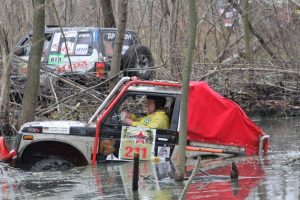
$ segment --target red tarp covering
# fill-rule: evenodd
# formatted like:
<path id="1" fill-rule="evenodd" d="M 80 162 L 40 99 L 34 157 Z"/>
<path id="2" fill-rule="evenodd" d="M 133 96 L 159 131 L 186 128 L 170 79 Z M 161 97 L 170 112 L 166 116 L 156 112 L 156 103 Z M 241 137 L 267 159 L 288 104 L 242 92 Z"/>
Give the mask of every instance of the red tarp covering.
<path id="1" fill-rule="evenodd" d="M 234 102 L 228 99 L 227 99 L 211 89 L 206 82 L 190 82 L 190 87 L 188 103 L 188 140 L 197 141 L 206 143 L 226 145 L 245 147 L 246 155 L 257 155 L 260 136 L 264 134 L 261 129 L 254 124 L 247 116 L 243 110 Z"/>

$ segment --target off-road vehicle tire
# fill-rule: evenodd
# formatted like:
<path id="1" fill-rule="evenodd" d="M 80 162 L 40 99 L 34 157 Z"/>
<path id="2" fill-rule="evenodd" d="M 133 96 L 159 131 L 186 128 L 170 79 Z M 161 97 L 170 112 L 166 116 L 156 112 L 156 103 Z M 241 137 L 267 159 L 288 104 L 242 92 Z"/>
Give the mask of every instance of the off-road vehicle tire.
<path id="1" fill-rule="evenodd" d="M 70 162 L 66 160 L 59 158 L 47 158 L 39 161 L 32 166 L 31 171 L 37 172 L 48 171 L 65 171 L 70 169 L 74 167 L 74 165 Z"/>
<path id="2" fill-rule="evenodd" d="M 148 80 L 152 77 L 153 71 L 154 70 L 148 69 L 154 66 L 154 63 L 151 51 L 145 46 L 141 45 L 135 45 L 130 47 L 129 47 L 125 54 L 122 57 L 122 67 L 124 71 L 124 75 L 127 76 L 137 76 L 141 78 L 141 79 Z M 135 71 L 129 71 L 134 69 L 141 69 L 143 70 Z"/>

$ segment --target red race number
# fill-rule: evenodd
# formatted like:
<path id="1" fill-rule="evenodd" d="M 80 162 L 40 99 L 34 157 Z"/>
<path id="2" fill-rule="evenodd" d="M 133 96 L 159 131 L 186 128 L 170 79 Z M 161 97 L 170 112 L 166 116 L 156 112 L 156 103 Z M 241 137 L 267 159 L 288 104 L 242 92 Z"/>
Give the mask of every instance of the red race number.
<path id="1" fill-rule="evenodd" d="M 140 153 L 141 150 L 142 152 L 142 158 L 145 159 L 147 154 L 147 148 L 142 148 L 138 147 L 134 148 L 131 146 L 126 146 L 125 148 L 125 152 L 126 151 L 124 156 L 125 158 L 129 158 L 132 159 L 133 157 L 133 150 L 136 153 Z"/>

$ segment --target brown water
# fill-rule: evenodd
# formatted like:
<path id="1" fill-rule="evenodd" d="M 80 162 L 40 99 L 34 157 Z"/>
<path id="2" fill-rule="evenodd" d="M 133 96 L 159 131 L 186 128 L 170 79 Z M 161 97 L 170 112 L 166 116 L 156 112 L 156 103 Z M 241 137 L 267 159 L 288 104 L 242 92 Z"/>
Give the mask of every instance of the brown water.
<path id="1" fill-rule="evenodd" d="M 206 161 L 201 161 L 201 171 L 188 189 L 187 199 L 289 199 L 300 199 L 300 161 L 290 162 L 294 159 L 300 157 L 300 118 L 284 119 L 262 120 L 256 122 L 263 127 L 265 132 L 271 136 L 268 157 L 229 158 L 224 160 Z M 66 172 L 55 172 L 35 173 L 18 170 L 0 165 L 0 199 L 108 199 L 112 200 L 117 199 L 178 199 L 185 183 L 179 183 L 174 181 L 174 174 L 175 166 L 170 162 L 155 163 L 151 162 L 141 162 L 140 167 L 139 188 L 139 192 L 132 192 L 132 162 L 120 162 L 114 163 L 102 163 L 94 168 L 90 166 L 77 168 L 71 170 Z M 239 177 L 238 181 L 231 181 L 229 177 L 231 164 L 233 160 L 237 163 L 239 171 Z M 191 170 L 196 161 L 189 158 L 187 170 Z"/>

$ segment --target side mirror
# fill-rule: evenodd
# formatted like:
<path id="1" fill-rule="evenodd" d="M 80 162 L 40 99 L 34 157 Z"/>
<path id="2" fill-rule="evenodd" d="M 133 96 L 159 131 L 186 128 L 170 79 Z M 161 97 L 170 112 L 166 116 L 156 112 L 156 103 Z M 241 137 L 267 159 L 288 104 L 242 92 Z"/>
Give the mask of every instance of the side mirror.
<path id="1" fill-rule="evenodd" d="M 20 48 L 16 50 L 15 50 L 14 54 L 17 56 L 24 56 L 25 55 L 25 51 L 24 48 Z"/>

